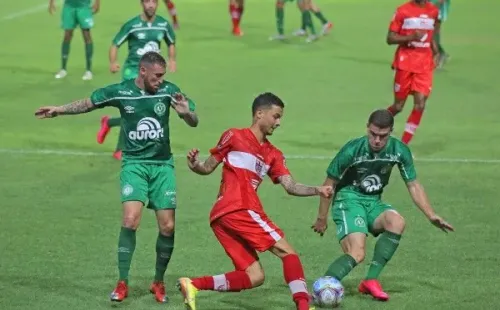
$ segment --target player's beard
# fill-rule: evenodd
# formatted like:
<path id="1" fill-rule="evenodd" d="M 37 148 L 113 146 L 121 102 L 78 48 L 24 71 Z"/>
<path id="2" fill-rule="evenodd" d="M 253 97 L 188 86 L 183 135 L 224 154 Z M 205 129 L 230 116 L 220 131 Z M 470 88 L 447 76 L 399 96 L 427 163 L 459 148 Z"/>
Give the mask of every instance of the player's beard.
<path id="1" fill-rule="evenodd" d="M 146 17 L 149 19 L 153 18 L 155 16 L 156 10 L 152 9 L 144 9 L 144 11 L 143 11 Z"/>

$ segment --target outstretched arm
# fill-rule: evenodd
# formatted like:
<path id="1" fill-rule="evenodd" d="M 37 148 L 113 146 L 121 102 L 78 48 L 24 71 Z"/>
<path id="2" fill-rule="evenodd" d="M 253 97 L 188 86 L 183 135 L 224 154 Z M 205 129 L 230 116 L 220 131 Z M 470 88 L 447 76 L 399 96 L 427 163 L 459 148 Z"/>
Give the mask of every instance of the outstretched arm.
<path id="1" fill-rule="evenodd" d="M 454 231 L 453 227 L 439 216 L 436 214 L 434 210 L 430 204 L 428 197 L 422 185 L 418 180 L 414 180 L 407 183 L 407 187 L 411 197 L 414 202 L 417 206 L 425 215 L 431 222 L 432 224 L 441 229 L 445 232 L 450 231 Z"/>
<path id="2" fill-rule="evenodd" d="M 331 195 L 331 186 L 328 191 L 326 187 L 310 186 L 298 183 L 293 179 L 291 175 L 279 176 L 278 180 L 279 182 L 287 192 L 289 194 L 295 196 L 303 196 L 301 197 L 319 195 L 326 196 Z"/>
<path id="3" fill-rule="evenodd" d="M 198 157 L 199 153 L 199 149 L 194 149 L 189 152 L 187 156 L 188 162 L 188 167 L 194 172 L 200 175 L 208 175 L 212 173 L 217 167 L 221 163 L 212 155 L 204 161 L 200 161 Z"/>
<path id="4" fill-rule="evenodd" d="M 81 99 L 65 105 L 59 106 L 52 106 L 42 107 L 38 109 L 35 113 L 36 116 L 40 118 L 50 118 L 55 117 L 59 115 L 70 115 L 86 113 L 92 111 L 97 107 L 92 103 L 90 98 L 84 98 L 86 99 Z"/>
<path id="5" fill-rule="evenodd" d="M 323 236 L 328 227 L 327 223 L 327 219 L 330 208 L 334 194 L 335 189 L 337 181 L 329 177 L 324 180 L 323 186 L 328 186 L 332 188 L 332 197 L 325 197 L 321 196 L 319 206 L 317 218 L 315 223 L 311 227 L 314 231 Z"/>

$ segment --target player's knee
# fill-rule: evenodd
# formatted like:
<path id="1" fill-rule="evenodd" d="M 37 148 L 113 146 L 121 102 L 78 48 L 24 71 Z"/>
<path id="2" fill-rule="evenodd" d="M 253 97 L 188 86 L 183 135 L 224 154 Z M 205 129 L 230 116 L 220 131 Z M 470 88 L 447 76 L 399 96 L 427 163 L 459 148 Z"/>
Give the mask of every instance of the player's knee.
<path id="1" fill-rule="evenodd" d="M 170 220 L 169 220 L 159 223 L 159 229 L 161 234 L 166 236 L 170 236 L 174 234 L 175 228 L 175 222 Z"/>
<path id="2" fill-rule="evenodd" d="M 282 0 L 277 0 L 276 3 L 276 7 L 279 8 L 284 8 L 284 1 Z"/>
<path id="3" fill-rule="evenodd" d="M 365 257 L 365 249 L 362 247 L 357 247 L 349 250 L 348 254 L 352 257 L 353 257 L 355 261 L 359 264 L 364 261 Z"/>
<path id="4" fill-rule="evenodd" d="M 123 217 L 123 221 L 122 225 L 123 227 L 136 230 L 139 226 L 140 220 L 140 214 L 127 214 Z"/>
<path id="5" fill-rule="evenodd" d="M 282 239 L 277 242 L 276 243 L 270 250 L 272 253 L 280 258 L 283 258 L 288 255 L 292 254 L 296 254 L 295 250 L 292 247 L 285 239 Z"/>
<path id="6" fill-rule="evenodd" d="M 388 212 L 385 217 L 384 230 L 399 234 L 403 234 L 406 224 L 404 219 L 399 213 L 391 211 L 388 211 Z"/>
<path id="7" fill-rule="evenodd" d="M 264 271 L 262 267 L 258 261 L 255 262 L 255 263 L 248 267 L 245 271 L 247 274 L 252 284 L 252 287 L 256 287 L 260 286 L 264 283 L 265 279 L 265 275 Z"/>
<path id="8" fill-rule="evenodd" d="M 69 30 L 66 30 L 64 33 L 64 41 L 66 42 L 70 42 L 72 39 L 73 35 L 73 31 Z"/>

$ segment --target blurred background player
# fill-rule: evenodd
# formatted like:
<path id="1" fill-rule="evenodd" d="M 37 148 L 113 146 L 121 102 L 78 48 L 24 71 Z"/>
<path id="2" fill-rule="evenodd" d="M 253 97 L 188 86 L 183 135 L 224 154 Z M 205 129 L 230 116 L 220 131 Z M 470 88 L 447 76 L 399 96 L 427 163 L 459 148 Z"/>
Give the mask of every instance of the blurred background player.
<path id="1" fill-rule="evenodd" d="M 158 0 L 141 0 L 143 13 L 127 21 L 121 28 L 113 40 L 112 44 L 109 51 L 110 70 L 113 74 L 120 70 L 120 66 L 118 63 L 118 48 L 128 40 L 128 55 L 125 61 L 122 71 L 122 80 L 126 80 L 135 79 L 138 75 L 138 65 L 141 58 L 145 53 L 151 51 L 160 52 L 161 41 L 165 41 L 168 47 L 168 68 L 170 72 L 175 72 L 176 68 L 176 63 L 175 34 L 169 22 L 163 17 L 156 15 L 158 4 Z M 111 118 L 108 116 L 101 117 L 101 127 L 97 134 L 97 143 L 102 144 L 105 140 L 107 135 L 112 127 L 118 127 L 121 123 L 121 117 Z M 120 132 L 116 148 L 112 156 L 118 160 L 121 159 L 125 138 L 122 131 Z"/>
<path id="2" fill-rule="evenodd" d="M 438 68 L 442 68 L 444 65 L 450 58 L 449 54 L 445 51 L 441 43 L 441 31 L 443 24 L 447 19 L 449 11 L 451 0 L 431 0 L 432 3 L 436 5 L 439 9 L 439 27 L 436 28 L 434 34 L 434 39 L 438 47 L 439 53 L 439 57 Z"/>
<path id="3" fill-rule="evenodd" d="M 301 28 L 293 34 L 299 36 L 305 36 L 309 30 L 309 35 L 306 40 L 306 42 L 310 42 L 314 41 L 318 38 L 315 27 L 312 20 L 311 11 L 322 23 L 322 34 L 327 34 L 334 25 L 326 19 L 317 5 L 310 0 L 276 0 L 276 17 L 277 35 L 271 36 L 270 40 L 284 40 L 286 37 L 284 33 L 284 7 L 287 2 L 297 1 L 297 5 L 301 13 Z"/>
<path id="4" fill-rule="evenodd" d="M 157 52 L 146 52 L 140 60 L 138 77 L 133 80 L 127 80 L 95 90 L 90 97 L 60 106 L 40 107 L 35 114 L 39 118 L 51 118 L 60 115 L 73 115 L 86 113 L 105 107 L 118 108 L 124 121 L 121 130 L 125 132 L 126 142 L 120 176 L 121 198 L 123 212 L 117 252 L 118 268 L 119 275 L 117 284 L 110 296 L 111 301 L 121 302 L 128 296 L 129 272 L 136 245 L 136 232 L 139 226 L 144 205 L 155 212 L 159 231 L 156 242 L 156 260 L 154 278 L 149 290 L 154 295 L 157 302 L 164 303 L 169 300 L 165 291 L 164 276 L 174 249 L 175 233 L 176 183 L 174 163 L 170 143 L 169 121 L 172 108 L 184 121 L 189 127 L 197 127 L 198 118 L 195 112 L 195 103 L 184 95 L 178 86 L 163 79 L 166 71 L 166 60 Z"/>
<path id="5" fill-rule="evenodd" d="M 240 27 L 240 24 L 244 9 L 244 0 L 229 0 L 229 10 L 232 22 L 232 28 L 233 26 L 232 32 L 234 36 L 242 36 L 243 32 Z"/>
<path id="6" fill-rule="evenodd" d="M 390 296 L 383 290 L 378 277 L 398 248 L 405 226 L 404 218 L 390 205 L 381 200 L 384 189 L 389 182 L 392 169 L 396 165 L 412 199 L 416 205 L 433 225 L 445 232 L 454 231 L 453 227 L 435 213 L 422 186 L 418 180 L 409 147 L 390 135 L 393 129 L 394 119 L 388 110 L 383 109 L 372 112 L 367 123 L 367 135 L 351 140 L 343 146 L 327 168 L 324 186 L 332 186 L 334 190 L 334 199 L 321 197 L 317 220 L 312 228 L 322 236 L 327 228 L 327 216 L 331 205 L 333 221 L 335 222 L 337 238 L 345 254 L 336 259 L 329 267 L 324 275 L 333 277 L 340 281 L 356 266 L 364 260 L 367 234 L 369 233 L 378 238 L 366 277 L 359 285 L 359 292 L 372 295 L 377 300 L 386 301 Z"/>
<path id="7" fill-rule="evenodd" d="M 282 260 L 285 282 L 289 285 L 297 310 L 309 310 L 309 297 L 303 269 L 299 256 L 285 238 L 281 229 L 267 217 L 256 190 L 267 174 L 275 184 L 280 184 L 291 195 L 304 197 L 318 195 L 330 197 L 332 188 L 328 186 L 314 187 L 296 183 L 286 166 L 283 154 L 267 139 L 280 125 L 284 107 L 283 100 L 271 93 L 265 93 L 256 97 L 252 105 L 253 122 L 249 128 L 228 130 L 222 134 L 217 146 L 211 149 L 209 158 L 201 162 L 198 157 L 199 150 L 193 149 L 188 154 L 188 166 L 194 172 L 201 175 L 209 175 L 223 162 L 222 180 L 217 200 L 210 214 L 210 224 L 214 233 L 233 263 L 235 270 L 224 274 L 194 278 L 179 278 L 179 286 L 184 296 L 187 309 L 196 310 L 196 295 L 199 290 L 209 290 L 223 292 L 236 292 L 261 286 L 264 281 L 264 271 L 260 263 L 257 252 L 269 251 Z"/>
<path id="8" fill-rule="evenodd" d="M 310 0 L 310 10 L 318 19 L 322 23 L 322 28 L 321 35 L 327 35 L 333 27 L 333 23 L 331 22 L 323 15 L 321 10 L 317 4 L 312 0 Z M 304 18 L 301 18 L 301 26 L 298 30 L 293 33 L 294 36 L 303 36 L 307 35 L 306 27 Z M 297 6 L 302 13 L 306 9 L 305 4 L 306 6 L 308 1 L 297 1 Z"/>
<path id="9" fill-rule="evenodd" d="M 91 7 L 91 0 L 65 0 L 64 3 L 61 16 L 61 26 L 64 31 L 64 36 L 61 49 L 61 69 L 55 76 L 56 79 L 60 79 L 66 77 L 67 73 L 67 63 L 69 56 L 71 43 L 74 30 L 78 25 L 82 31 L 85 45 L 86 70 L 81 78 L 84 80 L 90 80 L 93 78 L 92 69 L 93 45 L 91 34 L 91 29 L 94 25 L 93 15 L 99 11 L 100 7 L 100 0 L 94 0 L 94 3 Z M 49 0 L 49 12 L 52 16 L 56 10 L 55 0 Z"/>
<path id="10" fill-rule="evenodd" d="M 176 29 L 180 28 L 179 27 L 179 24 L 176 10 L 175 5 L 172 0 L 164 0 L 164 1 L 166 5 L 170 16 L 171 16 L 173 24 L 173 28 Z"/>
<path id="11" fill-rule="evenodd" d="M 439 52 L 434 37 L 434 31 L 439 25 L 438 17 L 439 13 L 438 8 L 426 0 L 412 0 L 398 7 L 390 24 L 386 42 L 390 44 L 398 45 L 392 65 L 395 71 L 394 82 L 394 103 L 388 109 L 394 116 L 401 112 L 409 95 L 413 95 L 414 101 L 414 107 L 407 120 L 402 139 L 403 143 L 409 144 L 420 124 L 427 100 L 432 89 L 433 72 L 438 62 Z"/>

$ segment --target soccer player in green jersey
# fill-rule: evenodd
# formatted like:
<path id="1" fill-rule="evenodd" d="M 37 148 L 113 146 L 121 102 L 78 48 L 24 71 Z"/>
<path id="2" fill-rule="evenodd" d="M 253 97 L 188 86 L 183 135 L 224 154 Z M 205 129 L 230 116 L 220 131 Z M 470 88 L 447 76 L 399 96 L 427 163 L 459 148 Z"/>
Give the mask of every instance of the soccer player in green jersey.
<path id="1" fill-rule="evenodd" d="M 358 287 L 361 293 L 368 294 L 379 300 L 388 300 L 389 295 L 384 292 L 378 280 L 379 275 L 398 247 L 405 225 L 403 217 L 390 205 L 380 200 L 384 188 L 388 183 L 393 167 L 397 166 L 402 177 L 414 202 L 432 224 L 446 232 L 454 230 L 452 226 L 435 213 L 422 186 L 417 179 L 410 148 L 399 140 L 391 136 L 394 122 L 392 114 L 386 110 L 377 110 L 370 115 L 367 126 L 367 135 L 350 141 L 342 147 L 330 164 L 327 170 L 327 175 L 324 185 L 333 187 L 335 193 L 332 199 L 321 198 L 317 219 L 312 228 L 322 236 L 327 228 L 328 211 L 331 205 L 333 219 L 337 228 L 336 233 L 344 254 L 330 265 L 325 275 L 341 280 L 357 265 L 365 259 L 365 243 L 368 232 L 379 237 L 376 243 L 373 257 L 366 277 Z"/>
<path id="2" fill-rule="evenodd" d="M 37 118 L 49 118 L 61 115 L 69 115 L 86 113 L 104 107 L 114 107 L 119 109 L 122 119 L 121 129 L 126 139 L 120 179 L 121 189 L 121 199 L 123 206 L 123 219 L 118 244 L 118 258 L 119 280 L 110 297 L 112 301 L 123 301 L 128 295 L 128 278 L 130 266 L 136 243 L 136 231 L 139 225 L 144 205 L 155 211 L 159 229 L 156 245 L 156 272 L 150 289 L 157 301 L 163 303 L 168 301 L 164 285 L 164 275 L 173 252 L 176 202 L 176 180 L 170 144 L 169 124 L 170 106 L 190 127 L 196 127 L 198 123 L 194 102 L 186 97 L 175 84 L 163 80 L 166 70 L 166 60 L 157 52 L 147 52 L 142 57 L 139 64 L 139 74 L 137 78 L 95 90 L 90 97 L 60 106 L 49 106 L 39 108 L 36 113 Z"/>
<path id="3" fill-rule="evenodd" d="M 438 68 L 442 68 L 447 61 L 448 61 L 450 57 L 448 53 L 444 49 L 441 43 L 441 29 L 443 24 L 447 19 L 449 14 L 449 10 L 451 2 L 451 0 L 431 0 L 431 2 L 439 8 L 439 15 L 438 17 L 439 21 L 438 26 L 434 33 L 434 39 L 438 45 L 439 55 Z"/>
<path id="4" fill-rule="evenodd" d="M 69 57 L 71 40 L 72 40 L 74 29 L 78 26 L 81 28 L 85 44 L 86 70 L 82 78 L 84 80 L 90 80 L 93 78 L 92 69 L 93 45 L 91 34 L 91 29 L 94 25 L 93 15 L 99 11 L 100 5 L 100 0 L 94 0 L 94 3 L 91 7 L 91 0 L 65 0 L 62 12 L 62 21 L 61 25 L 64 31 L 64 37 L 61 49 L 61 69 L 55 76 L 56 79 L 60 79 L 66 77 L 67 73 L 67 62 Z M 49 13 L 52 15 L 56 11 L 55 0 L 49 0 Z"/>
<path id="5" fill-rule="evenodd" d="M 168 48 L 168 69 L 173 73 L 176 69 L 176 63 L 175 34 L 170 23 L 161 16 L 156 15 L 158 4 L 158 0 L 141 0 L 143 13 L 127 21 L 121 28 L 114 38 L 109 51 L 110 70 L 113 74 L 120 70 L 120 66 L 117 61 L 119 48 L 123 43 L 128 42 L 128 55 L 122 70 L 122 80 L 135 79 L 138 75 L 138 63 L 142 55 L 149 51 L 160 52 L 161 41 L 165 41 Z M 101 117 L 101 126 L 97 134 L 97 143 L 102 144 L 111 128 L 120 126 L 121 122 L 121 118 L 111 118 L 108 116 Z M 122 132 L 118 139 L 117 146 L 112 156 L 120 161 L 125 139 Z"/>
<path id="6" fill-rule="evenodd" d="M 301 29 L 294 32 L 294 36 L 303 36 L 307 35 L 307 30 L 308 28 L 310 33 L 305 42 L 310 42 L 314 41 L 318 38 L 311 16 L 311 12 L 322 22 L 322 35 L 326 34 L 333 28 L 333 24 L 326 19 L 317 5 L 311 0 L 276 0 L 276 16 L 277 34 L 270 37 L 270 40 L 282 40 L 286 39 L 284 32 L 284 7 L 287 2 L 297 1 L 297 5 L 302 15 L 301 22 L 302 20 Z"/>

